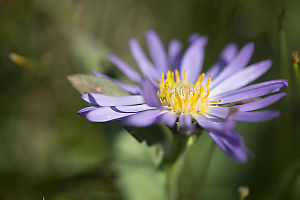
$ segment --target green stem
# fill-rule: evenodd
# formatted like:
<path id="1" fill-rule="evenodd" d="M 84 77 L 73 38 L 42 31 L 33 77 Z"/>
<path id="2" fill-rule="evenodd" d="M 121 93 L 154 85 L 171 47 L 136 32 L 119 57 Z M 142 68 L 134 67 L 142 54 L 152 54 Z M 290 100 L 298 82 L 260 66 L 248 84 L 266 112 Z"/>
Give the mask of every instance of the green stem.
<path id="1" fill-rule="evenodd" d="M 166 182 L 167 190 L 169 195 L 169 199 L 172 200 L 177 200 L 178 198 L 179 179 L 182 169 L 184 162 L 184 155 L 182 155 L 176 162 L 171 165 L 167 167 L 166 172 Z"/>
<path id="2" fill-rule="evenodd" d="M 173 139 L 169 144 L 165 150 L 164 156 L 162 162 L 160 166 L 161 169 L 163 169 L 167 166 L 172 165 L 182 156 L 186 148 L 188 140 L 188 137 L 180 135 L 181 134 L 176 133 L 173 135 Z"/>
<path id="3" fill-rule="evenodd" d="M 160 168 L 165 173 L 166 181 L 166 188 L 168 192 L 170 200 L 177 200 L 178 198 L 178 183 L 179 177 L 181 173 L 184 162 L 185 156 L 185 152 L 187 145 L 188 137 L 179 135 L 176 131 L 176 133 L 174 133 L 172 142 L 168 145 L 168 147 L 165 151 L 165 152 Z"/>

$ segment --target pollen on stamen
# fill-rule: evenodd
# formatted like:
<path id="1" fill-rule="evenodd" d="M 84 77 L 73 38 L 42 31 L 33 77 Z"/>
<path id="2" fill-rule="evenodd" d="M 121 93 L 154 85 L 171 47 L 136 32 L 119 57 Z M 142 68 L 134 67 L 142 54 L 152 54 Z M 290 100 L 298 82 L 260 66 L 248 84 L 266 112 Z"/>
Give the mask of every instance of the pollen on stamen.
<path id="1" fill-rule="evenodd" d="M 177 69 L 175 72 L 175 80 L 174 77 L 174 72 L 168 71 L 166 75 L 166 80 L 163 73 L 158 81 L 159 88 L 158 95 L 160 101 L 162 105 L 169 108 L 178 114 L 184 113 L 195 114 L 193 113 L 200 114 L 204 113 L 207 108 L 211 104 L 215 104 L 221 101 L 209 101 L 209 92 L 210 94 L 209 86 L 211 82 L 211 76 L 208 77 L 207 82 L 204 87 L 202 81 L 204 80 L 205 74 L 203 73 L 200 75 L 195 83 L 188 82 L 187 72 L 183 72 L 183 80 L 180 79 L 180 75 Z"/>

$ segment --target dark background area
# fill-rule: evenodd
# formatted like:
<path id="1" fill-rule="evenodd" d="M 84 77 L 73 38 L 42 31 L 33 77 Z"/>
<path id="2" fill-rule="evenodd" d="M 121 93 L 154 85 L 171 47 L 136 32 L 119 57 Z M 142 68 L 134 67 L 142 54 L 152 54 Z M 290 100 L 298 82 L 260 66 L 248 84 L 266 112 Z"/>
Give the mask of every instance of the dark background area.
<path id="1" fill-rule="evenodd" d="M 300 50 L 300 0 L 283 1 L 275 0 L 185 0 L 30 0 L 0 0 L 0 124 L 0 198 L 5 200 L 18 199 L 26 200 L 41 199 L 70 200 L 83 199 L 164 199 L 164 192 L 160 174 L 156 173 L 155 147 L 150 148 L 138 143 L 116 123 L 99 124 L 90 122 L 76 114 L 77 110 L 89 105 L 80 98 L 80 94 L 69 83 L 65 76 L 76 73 L 90 74 L 93 69 L 109 74 L 121 80 L 128 81 L 106 58 L 107 53 L 113 52 L 136 68 L 135 64 L 128 46 L 129 38 L 136 37 L 145 47 L 144 34 L 147 29 L 155 29 L 167 45 L 172 38 L 178 38 L 186 47 L 189 34 L 196 32 L 208 36 L 209 42 L 206 50 L 204 68 L 207 69 L 216 59 L 222 48 L 229 42 L 235 42 L 240 48 L 252 40 L 255 44 L 255 51 L 251 63 L 270 58 L 273 62 L 272 68 L 259 81 L 283 78 L 289 78 L 288 96 L 270 108 L 281 110 L 281 117 L 271 121 L 260 123 L 238 123 L 237 128 L 244 138 L 245 144 L 256 156 L 244 164 L 236 163 L 215 147 L 206 134 L 202 137 L 190 148 L 180 181 L 179 199 L 230 200 L 239 199 L 237 190 L 238 186 L 247 185 L 250 189 L 249 199 L 262 200 L 300 200 L 300 175 L 299 144 L 300 140 L 299 93 L 296 88 L 291 60 L 293 51 Z M 283 51 L 287 56 L 286 64 L 280 66 L 282 55 L 279 46 L 280 36 L 278 26 L 278 16 L 284 11 L 281 33 L 285 33 L 288 49 Z M 11 60 L 12 52 L 22 56 L 27 60 L 17 64 Z"/>

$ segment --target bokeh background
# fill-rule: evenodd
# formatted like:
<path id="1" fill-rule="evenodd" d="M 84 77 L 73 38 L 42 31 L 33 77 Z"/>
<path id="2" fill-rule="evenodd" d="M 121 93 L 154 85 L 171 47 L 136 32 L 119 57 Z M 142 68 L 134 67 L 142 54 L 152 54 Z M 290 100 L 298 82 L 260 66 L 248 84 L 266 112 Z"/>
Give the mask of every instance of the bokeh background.
<path id="1" fill-rule="evenodd" d="M 166 45 L 172 38 L 178 38 L 186 47 L 188 35 L 195 32 L 209 36 L 209 41 L 206 51 L 204 67 L 207 69 L 216 59 L 222 48 L 229 42 L 234 42 L 240 47 L 251 41 L 255 42 L 255 52 L 251 62 L 257 62 L 264 59 L 272 59 L 273 63 L 271 70 L 257 81 L 281 78 L 289 78 L 288 96 L 271 107 L 282 111 L 282 116 L 269 122 L 257 123 L 238 123 L 237 128 L 242 134 L 248 148 L 256 155 L 245 164 L 237 163 L 229 158 L 214 145 L 207 135 L 203 135 L 187 153 L 187 157 L 179 183 L 179 199 L 230 200 L 239 199 L 237 188 L 246 184 L 250 189 L 249 199 L 262 200 L 300 200 L 300 143 L 299 91 L 295 86 L 294 74 L 291 61 L 293 50 L 300 50 L 300 0 L 281 1 L 277 0 L 184 0 L 0 0 L 0 6 L 0 138 L 0 199 L 9 200 L 18 199 L 23 200 L 44 199 L 48 200 L 129 199 L 166 199 L 160 173 L 155 172 L 156 156 L 155 149 L 139 143 L 116 123 L 97 124 L 89 122 L 83 117 L 77 115 L 76 111 L 87 105 L 68 81 L 65 76 L 76 73 L 90 74 L 93 69 L 126 81 L 125 77 L 111 65 L 106 58 L 107 53 L 113 52 L 136 68 L 128 46 L 129 39 L 136 36 L 145 48 L 144 34 L 147 29 L 156 29 Z M 25 60 L 16 59 L 15 54 L 21 55 Z M 280 29 L 278 19 L 283 23 Z"/>

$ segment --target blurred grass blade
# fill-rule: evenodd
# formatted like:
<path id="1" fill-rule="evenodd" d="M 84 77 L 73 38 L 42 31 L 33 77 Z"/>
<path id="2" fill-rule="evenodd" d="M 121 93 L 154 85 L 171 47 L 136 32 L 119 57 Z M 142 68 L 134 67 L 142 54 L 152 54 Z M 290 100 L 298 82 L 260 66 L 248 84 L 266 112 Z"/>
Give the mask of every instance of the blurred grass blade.
<path id="1" fill-rule="evenodd" d="M 299 194 L 299 190 L 300 172 L 300 159 L 296 159 L 294 163 L 284 170 L 282 170 L 282 174 L 276 179 L 276 182 L 274 182 L 271 188 L 272 188 L 271 199 L 273 200 L 290 199 L 294 199 L 292 198 L 288 198 L 292 196 L 292 194 L 297 193 Z"/>
<path id="2" fill-rule="evenodd" d="M 285 15 L 285 11 L 284 6 L 281 11 L 278 15 L 278 41 L 279 57 L 279 61 L 281 73 L 281 78 L 287 79 L 289 83 L 291 82 L 290 75 L 290 69 L 288 60 L 288 51 L 287 46 L 286 35 L 284 29 L 283 22 Z M 292 87 L 288 87 L 286 88 L 287 94 L 286 98 L 284 98 L 283 103 L 285 104 L 282 110 L 282 114 L 288 125 L 289 124 L 291 124 L 292 120 L 291 121 L 292 115 L 292 107 L 291 109 L 292 102 L 291 104 L 292 98 Z M 288 127 L 292 127 L 293 126 L 289 125 Z"/>
<path id="3" fill-rule="evenodd" d="M 101 78 L 93 75 L 74 74 L 72 75 L 66 76 L 73 86 L 75 88 L 81 93 L 100 93 L 112 96 L 124 96 L 129 94 L 125 91 L 118 85 L 112 81 L 106 78 Z"/>
<path id="4" fill-rule="evenodd" d="M 82 72 L 89 72 L 93 69 L 97 69 L 99 72 L 99 70 L 103 69 L 103 65 L 105 66 L 109 62 L 106 57 L 108 50 L 104 43 L 93 37 L 90 34 L 81 32 L 76 32 L 75 30 L 75 32 L 70 39 L 70 48 L 71 56 L 74 61 L 74 65 L 79 68 L 77 69 Z M 97 66 L 101 66 L 101 69 L 99 67 Z"/>
<path id="5" fill-rule="evenodd" d="M 287 41 L 285 32 L 284 27 L 284 21 L 285 11 L 284 6 L 278 15 L 278 54 L 280 67 L 281 77 L 288 80 L 289 85 L 286 89 L 287 96 L 282 100 L 281 107 L 281 114 L 279 119 L 279 123 L 276 125 L 276 129 L 275 133 L 273 137 L 273 148 L 276 153 L 276 158 L 273 165 L 277 167 L 277 166 L 284 165 L 283 160 L 284 158 L 288 157 L 293 150 L 293 145 L 291 145 L 291 141 L 295 141 L 295 133 L 293 129 L 293 113 L 294 113 L 292 101 L 292 82 L 290 76 L 290 66 L 288 54 Z"/>
<path id="6" fill-rule="evenodd" d="M 287 45 L 286 36 L 283 25 L 283 21 L 285 14 L 285 12 L 284 7 L 278 15 L 278 40 L 279 56 L 279 60 L 281 72 L 281 78 L 284 78 L 290 81 L 290 69 L 288 60 L 288 52 Z M 289 90 L 290 87 L 286 88 Z M 290 92 L 289 95 L 291 95 Z"/>
<path id="7" fill-rule="evenodd" d="M 299 64 L 299 53 L 298 51 L 294 51 L 292 57 L 293 55 L 293 64 L 294 74 L 296 82 L 297 93 L 298 95 L 299 101 L 300 99 L 300 79 Z"/>
<path id="8" fill-rule="evenodd" d="M 231 11 L 229 16 L 227 20 L 225 28 L 229 29 L 226 31 L 229 32 L 232 30 L 232 29 L 234 22 L 237 17 L 241 6 L 243 2 L 243 0 L 240 0 L 236 1 L 236 2 L 232 11 Z"/>
<path id="9" fill-rule="evenodd" d="M 290 74 L 290 69 L 288 60 L 288 51 L 287 46 L 286 35 L 284 30 L 283 21 L 285 14 L 285 10 L 283 7 L 281 11 L 278 15 L 278 47 L 279 53 L 278 51 L 279 57 L 279 61 L 281 74 L 281 78 L 287 79 L 289 83 L 291 83 Z M 282 113 L 283 117 L 282 117 L 288 125 L 286 125 L 289 129 L 290 130 L 286 130 L 291 133 L 292 122 L 291 117 L 292 119 L 292 106 L 291 108 L 292 102 L 291 104 L 292 98 L 292 88 L 291 86 L 286 88 L 287 94 L 286 98 L 284 98 L 282 102 L 283 102 L 284 106 L 282 108 Z"/>

